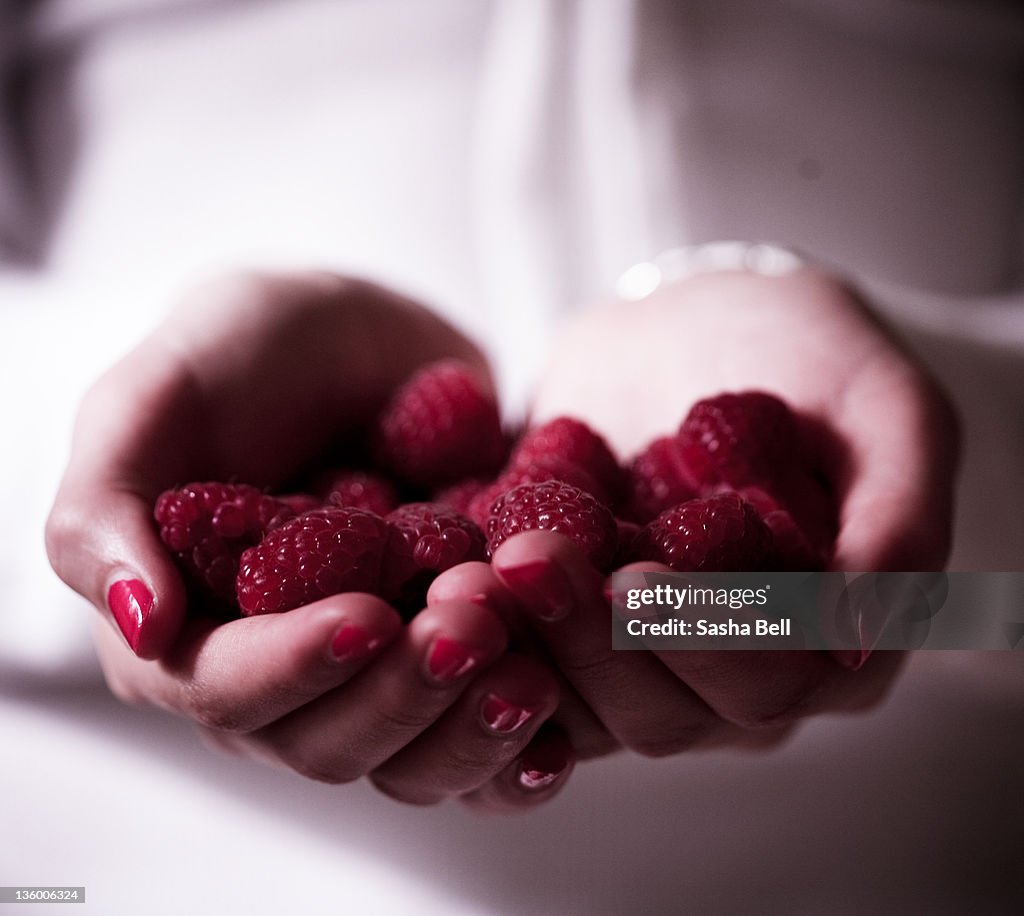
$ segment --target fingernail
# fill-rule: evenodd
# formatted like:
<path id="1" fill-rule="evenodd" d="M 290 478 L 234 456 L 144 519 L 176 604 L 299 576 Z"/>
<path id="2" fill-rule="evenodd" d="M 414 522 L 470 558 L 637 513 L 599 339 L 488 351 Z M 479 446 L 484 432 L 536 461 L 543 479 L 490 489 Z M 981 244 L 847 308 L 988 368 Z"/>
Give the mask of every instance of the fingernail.
<path id="1" fill-rule="evenodd" d="M 867 649 L 855 649 L 849 650 L 845 649 L 839 650 L 831 650 L 832 657 L 846 668 L 852 671 L 857 671 L 862 667 L 871 654 L 871 650 Z"/>
<path id="2" fill-rule="evenodd" d="M 463 676 L 479 665 L 485 655 L 483 651 L 472 649 L 457 641 L 439 636 L 432 644 L 427 660 L 427 671 L 434 680 L 443 684 L 450 683 Z"/>
<path id="3" fill-rule="evenodd" d="M 545 561 L 531 563 L 509 567 L 501 570 L 500 574 L 513 588 L 525 608 L 540 619 L 548 622 L 560 620 L 567 616 L 571 611 L 573 599 L 571 584 L 563 570 L 554 563 Z"/>
<path id="4" fill-rule="evenodd" d="M 572 760 L 562 750 L 548 746 L 542 746 L 535 748 L 528 748 L 521 758 L 518 776 L 518 781 L 521 787 L 529 791 L 536 791 L 552 786 L 569 768 Z"/>
<path id="5" fill-rule="evenodd" d="M 532 718 L 537 712 L 539 707 L 523 707 L 508 702 L 494 694 L 489 694 L 482 705 L 481 710 L 481 717 L 485 725 L 490 731 L 503 735 L 507 735 L 516 731 Z"/>
<path id="6" fill-rule="evenodd" d="M 360 661 L 371 655 L 380 645 L 382 640 L 371 638 L 362 627 L 352 624 L 345 624 L 334 635 L 330 644 L 330 652 L 333 659 L 338 662 L 347 663 Z"/>
<path id="7" fill-rule="evenodd" d="M 126 579 L 115 582 L 108 591 L 108 605 L 114 618 L 133 652 L 138 653 L 142 629 L 152 609 L 154 602 L 152 594 L 144 583 L 137 579 Z"/>

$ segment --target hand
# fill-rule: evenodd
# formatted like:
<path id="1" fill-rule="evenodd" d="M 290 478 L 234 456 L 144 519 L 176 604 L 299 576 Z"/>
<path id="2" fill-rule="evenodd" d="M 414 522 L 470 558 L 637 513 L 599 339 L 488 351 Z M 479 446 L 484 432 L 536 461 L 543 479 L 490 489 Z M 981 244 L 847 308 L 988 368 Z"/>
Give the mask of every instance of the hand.
<path id="1" fill-rule="evenodd" d="M 83 402 L 76 426 L 72 455 L 47 525 L 47 548 L 56 572 L 100 611 L 95 642 L 112 691 L 125 700 L 153 704 L 193 719 L 232 750 L 273 759 L 312 778 L 338 783 L 369 774 L 392 797 L 423 803 L 470 792 L 497 808 L 541 802 L 559 789 L 571 767 L 572 751 L 558 731 L 537 731 L 558 705 L 558 684 L 550 672 L 536 660 L 506 652 L 506 627 L 487 604 L 453 600 L 434 604 L 404 628 L 393 608 L 371 595 L 341 594 L 282 615 L 241 619 L 219 625 L 187 612 L 186 593 L 178 570 L 156 535 L 151 508 L 161 489 L 193 480 L 234 479 L 272 487 L 315 465 L 331 444 L 373 416 L 390 392 L 416 368 L 435 359 L 454 356 L 475 366 L 486 381 L 483 358 L 469 342 L 424 308 L 372 285 L 320 273 L 288 277 L 248 276 L 220 282 L 192 294 L 157 331 L 95 384 Z M 520 778 L 558 763 L 553 779 Z M 112 592 L 121 628 L 116 627 L 109 601 Z"/>
<path id="2" fill-rule="evenodd" d="M 626 457 L 654 437 L 673 431 L 695 400 L 727 390 L 760 389 L 776 393 L 807 418 L 832 431 L 842 448 L 820 450 L 821 467 L 841 500 L 840 527 L 833 567 L 844 571 L 941 569 L 948 551 L 957 449 L 956 423 L 945 400 L 918 365 L 889 336 L 850 290 L 829 277 L 805 270 L 779 279 L 743 273 L 709 273 L 665 288 L 648 299 L 585 314 L 564 336 L 535 401 L 535 421 L 567 412 L 590 422 Z M 757 738 L 819 711 L 866 708 L 881 699 L 899 663 L 899 653 L 829 655 L 810 652 L 612 652 L 608 636 L 608 610 L 601 577 L 562 539 L 543 532 L 519 536 L 502 545 L 493 557 L 494 572 L 534 617 L 534 624 L 560 669 L 620 742 L 652 756 L 725 741 L 748 743 L 753 728 Z"/>

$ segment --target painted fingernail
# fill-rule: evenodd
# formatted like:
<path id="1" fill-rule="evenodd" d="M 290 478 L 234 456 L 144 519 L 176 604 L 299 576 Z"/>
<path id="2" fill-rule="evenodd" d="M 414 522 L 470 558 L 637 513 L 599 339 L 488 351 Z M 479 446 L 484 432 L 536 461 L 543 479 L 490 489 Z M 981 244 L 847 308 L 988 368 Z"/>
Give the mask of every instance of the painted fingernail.
<path id="1" fill-rule="evenodd" d="M 113 583 L 108 592 L 108 605 L 114 618 L 133 652 L 138 653 L 142 630 L 148 618 L 154 603 L 153 595 L 144 583 L 137 579 L 124 579 Z"/>
<path id="2" fill-rule="evenodd" d="M 353 624 L 345 624 L 334 635 L 330 644 L 330 652 L 333 659 L 338 662 L 349 663 L 360 661 L 372 654 L 381 644 L 381 640 L 377 638 L 371 638 L 364 628 Z"/>
<path id="3" fill-rule="evenodd" d="M 510 703 L 495 694 L 489 694 L 482 705 L 481 710 L 481 717 L 486 727 L 491 731 L 501 735 L 507 735 L 516 731 L 532 718 L 538 711 L 539 707 L 525 707 Z"/>
<path id="4" fill-rule="evenodd" d="M 551 786 L 570 769 L 571 758 L 563 749 L 544 745 L 528 748 L 522 756 L 518 773 L 519 786 L 529 791 L 537 791 Z"/>
<path id="5" fill-rule="evenodd" d="M 502 569 L 500 574 L 510 585 L 525 608 L 540 619 L 549 622 L 563 619 L 570 613 L 573 601 L 573 595 L 570 581 L 564 571 L 554 563 L 546 561 L 539 561 Z"/>
<path id="6" fill-rule="evenodd" d="M 831 652 L 833 658 L 845 667 L 852 671 L 857 671 L 862 667 L 871 654 L 871 650 L 867 649 L 862 649 L 842 650 L 836 649 Z"/>
<path id="7" fill-rule="evenodd" d="M 443 684 L 451 683 L 479 666 L 485 655 L 483 651 L 470 648 L 455 640 L 439 636 L 433 643 L 427 656 L 427 669 L 430 676 L 436 681 Z"/>

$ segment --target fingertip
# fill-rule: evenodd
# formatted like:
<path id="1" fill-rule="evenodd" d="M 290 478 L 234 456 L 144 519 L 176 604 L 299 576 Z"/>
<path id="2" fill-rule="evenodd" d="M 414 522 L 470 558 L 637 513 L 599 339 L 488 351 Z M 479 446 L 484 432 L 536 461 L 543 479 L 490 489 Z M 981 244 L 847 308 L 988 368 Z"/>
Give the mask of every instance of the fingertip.
<path id="1" fill-rule="evenodd" d="M 506 737 L 529 723 L 536 729 L 554 714 L 558 707 L 560 698 L 560 683 L 548 667 L 532 657 L 510 653 L 502 657 L 490 671 L 480 686 L 482 694 L 479 702 L 480 722 L 486 733 Z"/>
<path id="2" fill-rule="evenodd" d="M 188 607 L 188 595 L 179 570 L 149 528 L 137 531 L 133 539 L 126 531 L 112 543 L 102 591 L 106 607 L 133 652 L 142 659 L 154 659 L 163 656 L 178 638 Z"/>
<path id="3" fill-rule="evenodd" d="M 426 601 L 428 606 L 450 600 L 472 600 L 479 604 L 478 596 L 488 596 L 501 590 L 501 585 L 489 563 L 478 561 L 472 561 L 457 565 L 443 572 L 435 578 L 428 589 Z"/>
<path id="4" fill-rule="evenodd" d="M 482 787 L 462 797 L 463 804 L 481 813 L 497 813 L 510 814 L 528 811 L 553 799 L 566 785 L 575 766 L 576 756 L 568 739 L 560 730 L 545 724 L 517 758 L 492 780 Z"/>
<path id="5" fill-rule="evenodd" d="M 574 608 L 585 602 L 604 599 L 604 576 L 593 567 L 577 546 L 565 537 L 549 531 L 531 531 L 517 535 L 505 542 L 495 553 L 492 563 L 498 578 L 522 606 L 535 618 L 546 623 L 558 622 L 569 616 Z"/>
<path id="6" fill-rule="evenodd" d="M 323 599 L 297 611 L 318 615 L 325 615 L 338 622 L 327 643 L 327 653 L 331 662 L 345 664 L 360 664 L 377 655 L 399 635 L 403 626 L 402 618 L 395 608 L 375 595 L 367 593 L 344 593 Z"/>
<path id="7" fill-rule="evenodd" d="M 567 562 L 573 564 L 578 561 L 586 562 L 582 552 L 570 539 L 553 531 L 545 530 L 535 530 L 519 533 L 509 538 L 500 545 L 492 557 L 492 565 L 500 576 L 502 569 L 543 561 Z"/>

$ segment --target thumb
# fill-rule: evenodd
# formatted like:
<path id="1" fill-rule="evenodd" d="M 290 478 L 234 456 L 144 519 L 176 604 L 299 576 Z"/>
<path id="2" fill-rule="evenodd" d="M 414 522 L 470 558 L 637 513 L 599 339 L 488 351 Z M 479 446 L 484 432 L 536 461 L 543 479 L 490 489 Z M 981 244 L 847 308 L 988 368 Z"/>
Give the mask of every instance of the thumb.
<path id="1" fill-rule="evenodd" d="M 142 495 L 118 486 L 98 484 L 95 480 L 64 479 L 46 525 L 46 546 L 51 565 L 64 582 L 88 600 L 120 631 L 135 655 L 149 659 L 160 657 L 176 637 L 183 621 L 187 602 L 184 585 L 171 557 L 160 543 L 152 519 L 151 501 Z"/>

